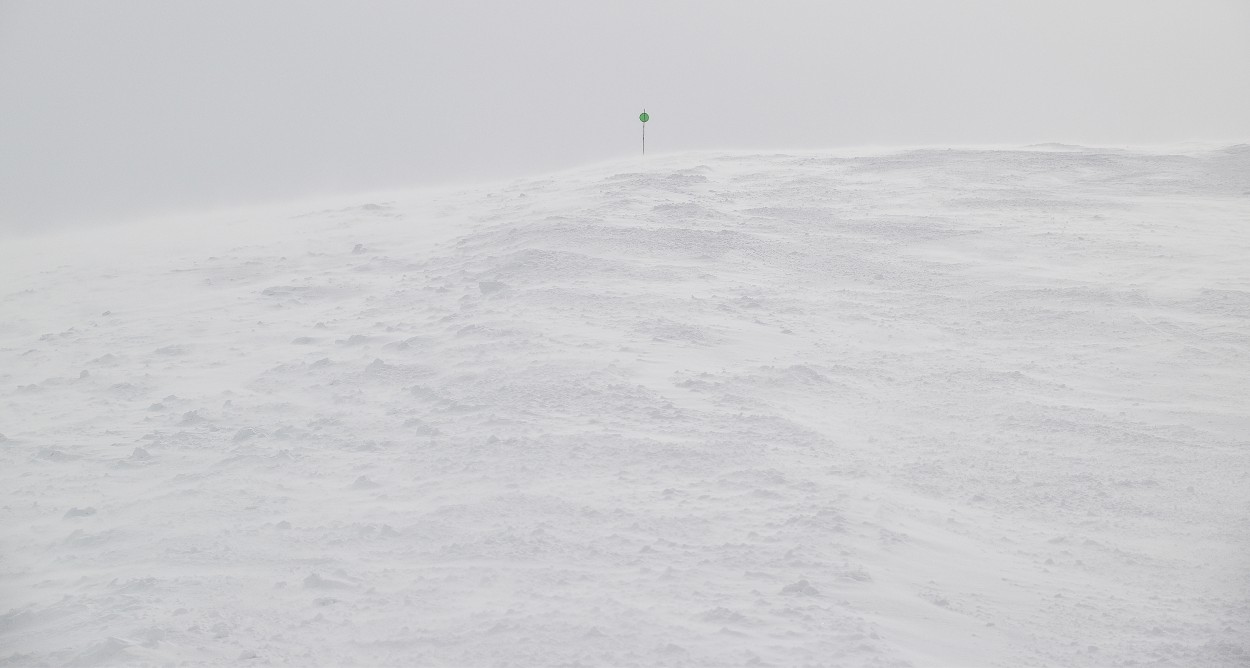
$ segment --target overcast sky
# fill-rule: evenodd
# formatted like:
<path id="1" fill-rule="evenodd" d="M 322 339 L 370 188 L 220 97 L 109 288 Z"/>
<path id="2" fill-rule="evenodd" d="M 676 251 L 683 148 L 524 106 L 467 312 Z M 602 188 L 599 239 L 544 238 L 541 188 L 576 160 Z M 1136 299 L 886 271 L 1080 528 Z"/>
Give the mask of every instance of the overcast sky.
<path id="1" fill-rule="evenodd" d="M 331 2 L 122 0 L 0 2 L 0 230 L 10 231 L 366 190 L 529 175 L 638 153 L 640 109 L 650 111 L 649 151 L 700 149 L 813 149 L 871 145 L 1067 142 L 1118 146 L 1191 140 L 1250 141 L 1250 0 L 841 1 L 649 0 Z"/>

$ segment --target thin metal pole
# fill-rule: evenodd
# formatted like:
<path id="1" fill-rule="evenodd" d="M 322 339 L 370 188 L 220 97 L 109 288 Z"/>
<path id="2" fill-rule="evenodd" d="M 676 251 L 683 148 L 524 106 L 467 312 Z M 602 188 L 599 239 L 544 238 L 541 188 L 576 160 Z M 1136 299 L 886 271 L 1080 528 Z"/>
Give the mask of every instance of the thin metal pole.
<path id="1" fill-rule="evenodd" d="M 645 157 L 645 129 L 646 125 L 645 121 L 642 125 L 642 153 Z"/>

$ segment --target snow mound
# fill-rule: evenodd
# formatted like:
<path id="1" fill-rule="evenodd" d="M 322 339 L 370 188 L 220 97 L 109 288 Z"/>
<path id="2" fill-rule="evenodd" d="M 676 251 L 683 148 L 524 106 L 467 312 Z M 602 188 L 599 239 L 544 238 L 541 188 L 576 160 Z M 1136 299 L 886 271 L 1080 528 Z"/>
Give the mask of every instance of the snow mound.
<path id="1" fill-rule="evenodd" d="M 1250 151 L 1244 146 L 1170 153 L 1042 145 L 1016 150 L 916 150 L 875 154 L 686 154 L 609 164 L 490 187 L 397 194 L 371 201 L 204 216 L 186 224 L 149 224 L 7 241 L 0 250 L 0 497 L 4 515 L 0 663 L 90 665 L 263 662 L 306 665 L 1246 665 L 1250 416 L 1243 394 L 1250 368 Z"/>

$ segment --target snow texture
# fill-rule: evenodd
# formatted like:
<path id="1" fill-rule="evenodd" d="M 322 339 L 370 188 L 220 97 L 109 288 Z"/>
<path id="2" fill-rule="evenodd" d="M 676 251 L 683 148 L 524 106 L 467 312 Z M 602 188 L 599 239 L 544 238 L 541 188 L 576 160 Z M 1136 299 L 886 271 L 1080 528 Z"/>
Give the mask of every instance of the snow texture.
<path id="1" fill-rule="evenodd" d="M 613 163 L 490 187 L 406 193 L 385 200 L 201 216 L 189 237 L 183 227 L 144 224 L 5 241 L 0 249 L 0 665 L 909 666 L 1245 666 L 1250 664 L 1250 402 L 1250 146 L 1125 151 L 1051 145 L 1015 149 L 915 150 L 869 154 L 684 154 Z"/>

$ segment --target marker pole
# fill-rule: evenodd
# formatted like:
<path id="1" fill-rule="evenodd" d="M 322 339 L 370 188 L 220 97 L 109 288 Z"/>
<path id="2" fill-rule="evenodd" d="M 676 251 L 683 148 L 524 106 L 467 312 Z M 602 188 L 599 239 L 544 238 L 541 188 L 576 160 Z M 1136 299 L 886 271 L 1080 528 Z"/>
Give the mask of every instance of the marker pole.
<path id="1" fill-rule="evenodd" d="M 649 114 L 647 114 L 644 107 L 644 111 L 640 114 L 639 119 L 643 124 L 642 129 L 642 153 L 645 157 L 645 132 L 646 124 L 649 119 Z"/>

